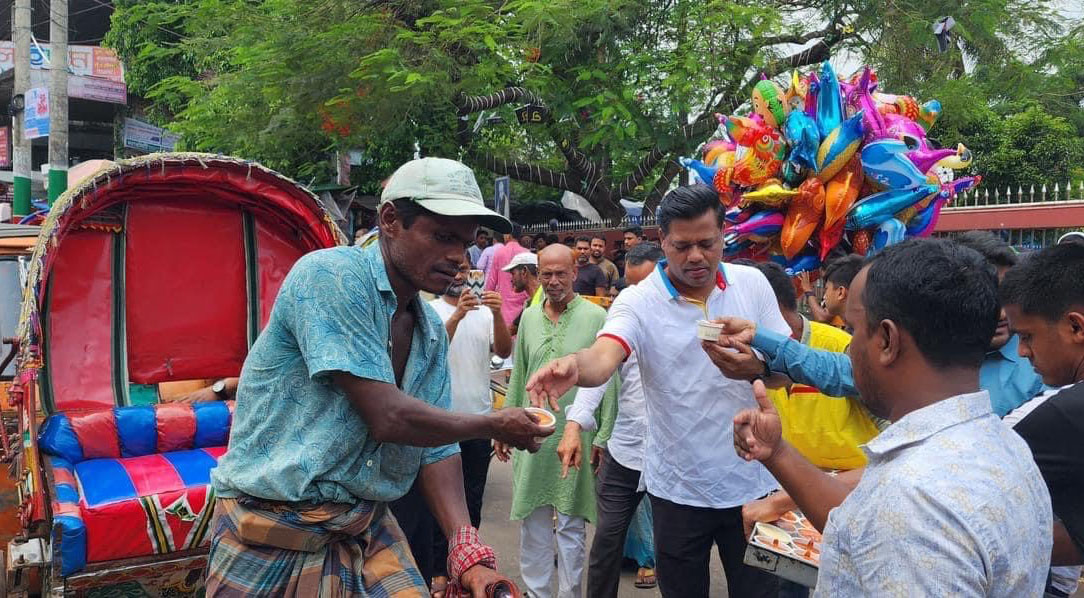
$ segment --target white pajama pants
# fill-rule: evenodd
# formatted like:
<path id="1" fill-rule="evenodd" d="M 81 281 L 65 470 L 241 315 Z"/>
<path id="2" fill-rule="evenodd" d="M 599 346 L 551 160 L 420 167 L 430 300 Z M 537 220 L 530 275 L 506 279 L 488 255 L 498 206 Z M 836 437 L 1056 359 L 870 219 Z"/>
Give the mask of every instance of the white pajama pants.
<path id="1" fill-rule="evenodd" d="M 586 557 L 586 519 L 557 513 L 555 534 L 553 519 L 554 509 L 548 505 L 535 510 L 524 519 L 521 526 L 520 559 L 521 575 L 530 598 L 552 598 L 552 583 L 555 548 L 557 557 L 558 591 L 557 598 L 580 598 L 582 594 L 582 579 Z"/>

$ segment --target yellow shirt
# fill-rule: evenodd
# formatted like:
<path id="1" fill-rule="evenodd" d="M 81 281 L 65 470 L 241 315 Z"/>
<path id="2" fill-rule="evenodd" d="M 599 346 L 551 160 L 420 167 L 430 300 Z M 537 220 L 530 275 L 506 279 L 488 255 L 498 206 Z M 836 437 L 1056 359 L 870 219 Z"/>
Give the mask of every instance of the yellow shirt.
<path id="1" fill-rule="evenodd" d="M 784 438 L 815 465 L 824 469 L 848 470 L 864 466 L 867 459 L 859 446 L 867 442 L 878 434 L 878 429 L 867 410 L 854 398 L 830 397 L 807 385 L 794 384 L 788 389 L 771 390 L 769 395 L 780 414 Z M 836 352 L 845 352 L 850 342 L 850 335 L 835 327 L 806 320 L 802 342 L 814 348 Z"/>

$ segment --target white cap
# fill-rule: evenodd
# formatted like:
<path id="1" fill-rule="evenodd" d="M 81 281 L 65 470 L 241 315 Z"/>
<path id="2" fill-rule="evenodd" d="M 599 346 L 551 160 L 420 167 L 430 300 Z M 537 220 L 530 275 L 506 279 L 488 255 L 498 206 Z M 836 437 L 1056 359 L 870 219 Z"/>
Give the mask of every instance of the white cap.
<path id="1" fill-rule="evenodd" d="M 475 216 L 479 223 L 500 232 L 511 232 L 511 223 L 501 215 L 485 207 L 482 195 L 473 173 L 469 167 L 457 161 L 443 158 L 428 157 L 410 161 L 399 167 L 389 178 L 381 196 L 381 204 L 398 199 L 411 199 L 427 210 L 440 215 L 457 217 Z"/>
<path id="2" fill-rule="evenodd" d="M 510 261 L 502 270 L 506 272 L 510 272 L 517 267 L 522 266 L 532 266 L 537 267 L 538 263 L 537 255 L 528 251 L 526 251 L 515 255 Z"/>
<path id="3" fill-rule="evenodd" d="M 1062 234 L 1057 241 L 1058 245 L 1070 243 L 1080 244 L 1084 244 L 1084 232 L 1080 231 L 1073 231 Z"/>

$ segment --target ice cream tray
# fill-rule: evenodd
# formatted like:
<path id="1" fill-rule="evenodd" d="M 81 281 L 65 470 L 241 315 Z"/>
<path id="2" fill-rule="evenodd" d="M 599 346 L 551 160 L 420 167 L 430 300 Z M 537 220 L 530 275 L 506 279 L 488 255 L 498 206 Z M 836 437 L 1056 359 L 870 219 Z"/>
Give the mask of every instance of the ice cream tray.
<path id="1" fill-rule="evenodd" d="M 771 572 L 780 577 L 808 587 L 815 587 L 821 555 L 821 535 L 803 514 L 797 511 L 790 511 L 779 520 L 769 523 L 756 522 L 744 558 L 745 564 Z"/>

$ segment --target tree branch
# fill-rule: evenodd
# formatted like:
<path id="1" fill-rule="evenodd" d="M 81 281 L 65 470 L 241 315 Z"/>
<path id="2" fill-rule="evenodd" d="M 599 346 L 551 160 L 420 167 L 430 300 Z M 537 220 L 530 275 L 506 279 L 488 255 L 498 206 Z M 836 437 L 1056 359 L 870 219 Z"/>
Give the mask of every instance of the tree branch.
<path id="1" fill-rule="evenodd" d="M 461 95 L 457 102 L 459 116 L 466 116 L 475 112 L 492 109 L 521 99 L 545 107 L 543 103 L 534 92 L 522 87 L 509 87 L 488 95 L 474 96 Z"/>
<path id="2" fill-rule="evenodd" d="M 557 172 L 547 168 L 521 162 L 498 158 L 488 153 L 478 156 L 472 156 L 482 163 L 483 167 L 494 173 L 511 177 L 521 181 L 533 183 L 559 189 L 569 189 L 567 174 Z"/>
<path id="3" fill-rule="evenodd" d="M 760 48 L 788 43 L 791 44 L 804 44 L 814 39 L 828 36 L 836 30 L 837 23 L 833 20 L 826 28 L 801 34 L 782 35 L 771 37 L 761 38 Z"/>

